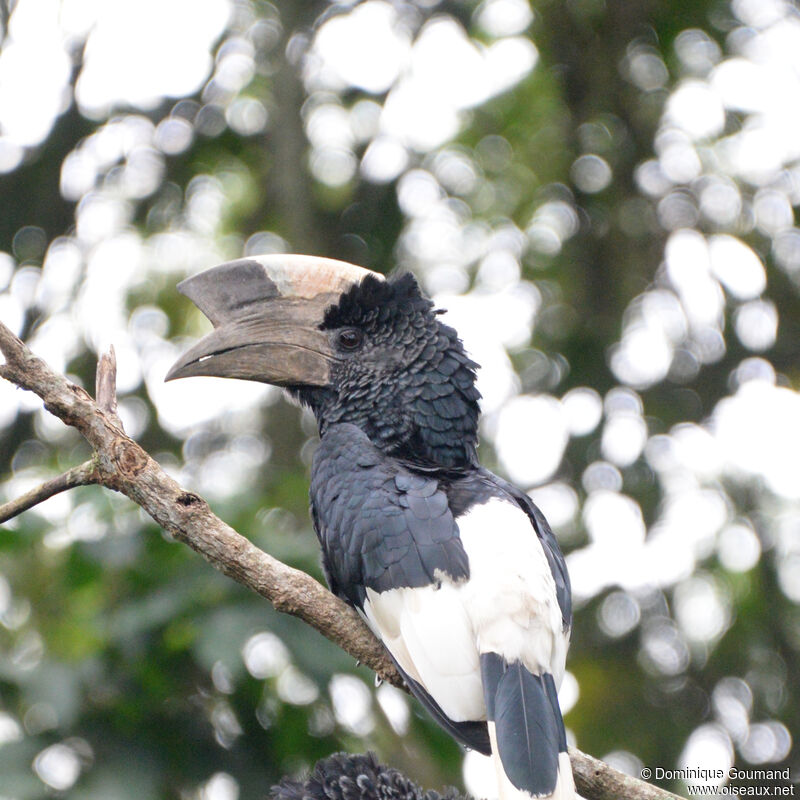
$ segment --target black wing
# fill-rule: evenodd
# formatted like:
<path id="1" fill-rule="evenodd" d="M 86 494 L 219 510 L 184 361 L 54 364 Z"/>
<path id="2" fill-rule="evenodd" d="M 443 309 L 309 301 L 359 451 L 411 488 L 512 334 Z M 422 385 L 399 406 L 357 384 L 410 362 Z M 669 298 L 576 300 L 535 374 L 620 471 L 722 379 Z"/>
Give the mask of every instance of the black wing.
<path id="1" fill-rule="evenodd" d="M 314 457 L 311 482 L 311 505 L 313 522 L 322 547 L 324 569 L 331 590 L 363 612 L 367 588 L 380 592 L 401 588 L 417 588 L 439 583 L 442 572 L 454 580 L 469 578 L 469 565 L 447 497 L 436 478 L 416 473 L 380 452 L 359 428 L 350 424 L 338 424 L 327 430 Z M 488 754 L 490 746 L 485 722 L 455 722 L 449 719 L 428 692 L 398 666 L 411 690 L 440 724 L 455 738 L 467 746 Z"/>
<path id="2" fill-rule="evenodd" d="M 441 571 L 455 580 L 469 577 L 469 567 L 445 493 L 435 478 L 413 473 L 379 451 L 359 428 L 350 424 L 338 424 L 327 430 L 314 457 L 311 481 L 311 500 L 312 516 L 322 548 L 326 571 L 332 590 L 358 607 L 362 606 L 366 587 L 379 592 L 397 588 L 426 586 L 437 582 L 436 572 Z"/>

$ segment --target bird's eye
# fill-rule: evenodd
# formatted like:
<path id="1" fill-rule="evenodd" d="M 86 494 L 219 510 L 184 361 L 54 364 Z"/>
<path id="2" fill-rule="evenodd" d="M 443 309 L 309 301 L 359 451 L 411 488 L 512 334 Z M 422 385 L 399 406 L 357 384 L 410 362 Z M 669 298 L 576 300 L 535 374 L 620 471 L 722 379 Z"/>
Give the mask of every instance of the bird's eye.
<path id="1" fill-rule="evenodd" d="M 358 349 L 361 345 L 363 341 L 363 335 L 360 330 L 352 328 L 340 330 L 337 337 L 338 344 L 341 349 L 347 351 L 352 351 Z"/>

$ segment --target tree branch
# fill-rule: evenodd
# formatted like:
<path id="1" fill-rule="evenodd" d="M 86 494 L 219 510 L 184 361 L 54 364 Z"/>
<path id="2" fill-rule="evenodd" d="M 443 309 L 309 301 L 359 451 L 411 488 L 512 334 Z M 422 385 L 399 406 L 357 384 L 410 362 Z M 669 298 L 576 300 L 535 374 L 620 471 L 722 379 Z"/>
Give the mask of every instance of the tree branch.
<path id="1" fill-rule="evenodd" d="M 0 369 L 0 375 L 39 396 L 48 410 L 81 433 L 93 448 L 99 483 L 124 494 L 144 509 L 159 525 L 176 539 L 192 547 L 219 570 L 262 595 L 278 610 L 301 618 L 397 687 L 404 683 L 386 653 L 352 608 L 334 596 L 311 577 L 278 561 L 259 549 L 214 515 L 203 498 L 184 490 L 135 442 L 126 435 L 115 420 L 99 407 L 85 391 L 53 371 L 30 351 L 13 333 L 0 323 L 0 348 L 7 361 Z"/>
<path id="2" fill-rule="evenodd" d="M 79 486 L 100 483 L 100 478 L 92 459 L 80 465 L 74 467 L 57 477 L 49 480 L 19 497 L 0 506 L 0 524 L 1 524 L 49 498 L 63 491 Z"/>
<path id="3" fill-rule="evenodd" d="M 45 362 L 38 358 L 8 329 L 0 322 L 0 349 L 7 362 L 0 366 L 0 376 L 41 397 L 47 410 L 81 433 L 95 450 L 94 459 L 39 488 L 62 481 L 71 473 L 93 477 L 91 481 L 123 493 L 141 507 L 167 532 L 199 553 L 217 569 L 266 598 L 278 610 L 300 618 L 393 685 L 404 688 L 404 682 L 385 651 L 354 610 L 305 573 L 292 568 L 266 554 L 213 514 L 205 500 L 181 488 L 138 444 L 125 435 L 116 415 L 113 353 L 99 365 L 97 404 L 84 390 L 53 371 Z M 578 791 L 589 800 L 665 800 L 676 796 L 619 772 L 571 747 L 570 754 Z M 32 500 L 26 507 L 30 507 L 40 500 Z"/>

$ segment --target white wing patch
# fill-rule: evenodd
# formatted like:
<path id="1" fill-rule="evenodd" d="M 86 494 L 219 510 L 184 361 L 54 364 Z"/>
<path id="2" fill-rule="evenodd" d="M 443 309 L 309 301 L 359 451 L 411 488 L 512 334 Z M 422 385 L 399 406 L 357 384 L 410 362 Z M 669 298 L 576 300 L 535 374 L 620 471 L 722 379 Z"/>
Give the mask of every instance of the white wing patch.
<path id="1" fill-rule="evenodd" d="M 519 506 L 495 497 L 483 505 L 475 506 L 457 520 L 462 543 L 469 558 L 470 578 L 457 584 L 443 575 L 440 586 L 394 589 L 379 593 L 368 588 L 363 611 L 368 623 L 407 674 L 425 688 L 449 718 L 456 722 L 485 719 L 485 707 L 480 671 L 479 653 L 495 652 L 510 660 L 520 660 L 532 673 L 551 672 L 558 686 L 562 678 L 568 641 L 562 632 L 562 619 L 556 596 L 555 584 L 544 551 L 527 515 Z"/>
<path id="2" fill-rule="evenodd" d="M 562 632 L 562 615 L 557 600 L 555 583 L 541 543 L 526 513 L 516 505 L 498 498 L 492 498 L 488 503 L 474 507 L 458 521 L 461 541 L 469 558 L 470 579 L 462 585 L 465 606 L 476 633 L 479 652 L 496 652 L 509 661 L 520 660 L 531 673 L 551 672 L 558 687 L 563 676 L 568 640 Z"/>

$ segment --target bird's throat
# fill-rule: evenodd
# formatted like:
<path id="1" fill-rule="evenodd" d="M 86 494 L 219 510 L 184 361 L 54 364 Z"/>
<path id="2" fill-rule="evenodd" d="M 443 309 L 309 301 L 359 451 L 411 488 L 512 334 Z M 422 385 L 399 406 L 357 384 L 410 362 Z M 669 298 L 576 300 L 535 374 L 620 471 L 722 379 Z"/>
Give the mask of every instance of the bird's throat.
<path id="1" fill-rule="evenodd" d="M 371 402 L 347 403 L 331 389 L 318 389 L 302 388 L 291 392 L 314 412 L 321 436 L 332 425 L 348 422 L 359 427 L 376 447 L 387 455 L 427 469 L 433 468 L 452 469 L 477 464 L 477 405 L 456 392 L 447 399 L 447 414 L 437 413 L 430 401 L 420 396 L 410 397 L 399 394 L 371 398 Z"/>

